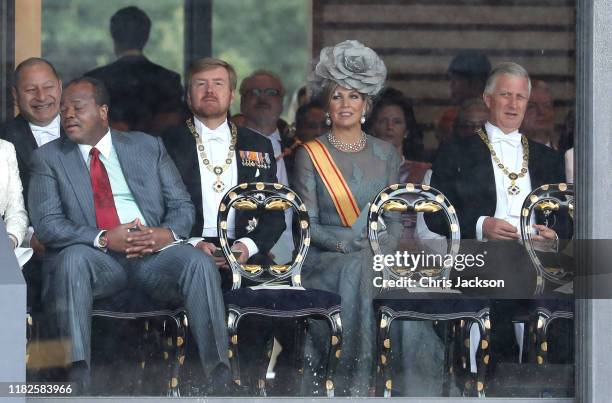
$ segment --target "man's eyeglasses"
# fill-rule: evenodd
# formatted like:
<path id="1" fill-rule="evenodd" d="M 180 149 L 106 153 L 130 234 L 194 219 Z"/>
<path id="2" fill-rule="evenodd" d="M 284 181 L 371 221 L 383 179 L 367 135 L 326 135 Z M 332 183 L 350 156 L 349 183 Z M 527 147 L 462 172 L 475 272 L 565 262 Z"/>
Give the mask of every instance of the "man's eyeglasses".
<path id="1" fill-rule="evenodd" d="M 259 97 L 263 95 L 270 97 L 275 97 L 280 96 L 280 90 L 272 88 L 253 88 L 253 89 L 246 90 L 245 95 L 255 97 Z"/>

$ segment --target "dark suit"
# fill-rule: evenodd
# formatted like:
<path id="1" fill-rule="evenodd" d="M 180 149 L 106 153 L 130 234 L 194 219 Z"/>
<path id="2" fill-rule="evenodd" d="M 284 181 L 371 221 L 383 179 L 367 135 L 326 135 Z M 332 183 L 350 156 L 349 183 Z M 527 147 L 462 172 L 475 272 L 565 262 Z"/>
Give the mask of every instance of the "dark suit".
<path id="1" fill-rule="evenodd" d="M 220 276 L 212 258 L 189 245 L 176 245 L 143 258 L 129 259 L 118 253 L 101 251 L 93 245 L 100 231 L 96 224 L 94 201 L 89 172 L 78 145 L 66 137 L 53 141 L 34 152 L 32 158 L 32 173 L 29 195 L 32 223 L 40 239 L 47 247 L 44 266 L 48 295 L 53 298 L 61 337 L 71 340 L 71 358 L 73 362 L 90 359 L 91 308 L 93 300 L 114 295 L 128 286 L 140 289 L 157 300 L 184 304 L 188 312 L 191 330 L 198 346 L 201 360 L 207 375 L 219 364 L 228 365 L 224 306 L 220 288 Z M 193 225 L 194 208 L 174 164 L 159 139 L 140 133 L 127 133 L 111 131 L 112 143 L 129 189 L 148 226 L 169 228 L 179 237 L 187 237 Z"/>
<path id="2" fill-rule="evenodd" d="M 476 223 L 480 216 L 494 216 L 496 208 L 496 189 L 495 178 L 489 150 L 479 136 L 475 135 L 467 138 L 462 138 L 442 144 L 432 170 L 431 186 L 443 192 L 455 208 L 459 218 L 462 239 L 476 239 Z M 564 182 L 564 164 L 562 155 L 551 149 L 541 144 L 529 141 L 529 161 L 528 166 L 532 190 L 545 184 Z M 439 217 L 431 216 L 426 218 L 429 229 L 442 234 L 446 234 L 445 224 Z"/>
<path id="3" fill-rule="evenodd" d="M 15 146 L 20 176 L 24 191 L 24 199 L 27 209 L 27 192 L 30 176 L 30 159 L 32 154 L 38 147 L 34 136 L 30 128 L 28 121 L 19 115 L 0 126 L 0 138 L 9 141 Z M 63 129 L 61 129 L 60 135 L 63 136 Z"/>
<path id="4" fill-rule="evenodd" d="M 164 138 L 164 142 L 169 153 L 178 169 L 196 208 L 195 224 L 191 230 L 191 237 L 201 237 L 203 228 L 201 180 L 199 166 L 199 156 L 197 152 L 195 140 L 185 124 L 168 133 Z M 236 153 L 235 158 L 237 165 L 238 183 L 264 182 L 277 183 L 276 166 L 272 145 L 268 139 L 246 128 L 239 127 L 237 133 Z M 244 237 L 252 239 L 257 246 L 260 254 L 266 254 L 273 247 L 285 228 L 284 216 L 283 212 L 277 211 L 256 212 L 236 211 L 235 228 L 235 235 L 237 239 Z M 239 151 L 254 151 L 269 154 L 271 163 L 269 168 L 260 168 L 243 165 Z M 257 219 L 258 224 L 253 231 L 248 232 L 249 222 L 253 217 Z"/>
<path id="5" fill-rule="evenodd" d="M 108 65 L 97 68 L 84 74 L 101 80 L 107 88 L 110 96 L 110 118 L 112 123 L 121 122 L 126 123 L 130 130 L 136 130 L 151 133 L 165 128 L 164 123 L 155 121 L 161 114 L 174 113 L 180 113 L 182 106 L 182 91 L 180 75 L 150 61 L 143 55 L 135 55 L 131 56 L 125 56 Z"/>
<path id="6" fill-rule="evenodd" d="M 514 241 L 502 241 L 482 243 L 476 241 L 476 224 L 480 216 L 494 216 L 497 202 L 495 178 L 489 150 L 478 135 L 465 138 L 459 138 L 442 144 L 433 166 L 431 186 L 441 191 L 448 198 L 458 214 L 462 241 L 463 253 L 482 253 L 486 251 L 484 270 L 457 272 L 453 271 L 453 275 L 459 275 L 464 278 L 476 275 L 482 279 L 503 279 L 506 283 L 504 289 L 464 289 L 466 293 L 493 297 L 502 296 L 506 298 L 530 298 L 535 288 L 535 275 L 529 258 L 522 245 Z M 525 302 L 516 300 L 493 300 L 491 313 L 492 323 L 492 337 L 495 348 L 493 358 L 494 363 L 500 359 L 515 361 L 517 356 L 511 320 L 515 314 L 522 313 Z M 532 190 L 544 184 L 560 183 L 564 181 L 564 165 L 562 155 L 544 145 L 529 141 L 529 158 L 528 167 Z M 444 218 L 438 214 L 425 216 L 429 229 L 440 234 L 447 235 L 447 229 Z M 557 231 L 561 239 L 567 236 L 567 225 L 559 220 Z"/>

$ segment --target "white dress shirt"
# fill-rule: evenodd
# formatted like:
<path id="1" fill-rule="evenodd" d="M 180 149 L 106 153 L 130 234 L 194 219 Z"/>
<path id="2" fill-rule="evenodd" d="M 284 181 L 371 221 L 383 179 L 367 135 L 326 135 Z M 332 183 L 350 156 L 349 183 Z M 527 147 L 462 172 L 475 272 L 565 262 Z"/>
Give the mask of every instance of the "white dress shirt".
<path id="1" fill-rule="evenodd" d="M 60 137 L 60 116 L 58 115 L 46 126 L 37 126 L 29 122 L 28 123 L 31 130 L 39 148 L 43 145 Z"/>
<path id="2" fill-rule="evenodd" d="M 288 208 L 285 212 L 285 218 L 286 228 L 273 248 L 272 252 L 274 255 L 277 263 L 281 264 L 291 259 L 294 246 L 292 232 L 292 222 L 293 210 Z M 266 135 L 254 129 L 250 128 L 252 130 L 269 139 L 272 145 L 277 166 L 277 176 L 278 182 L 286 186 L 289 186 L 288 175 L 283 157 L 279 157 L 282 155 L 282 149 L 281 138 L 278 128 L 271 135 Z M 280 256 L 282 254 L 285 256 Z"/>
<path id="3" fill-rule="evenodd" d="M 493 168 L 496 187 L 496 206 L 494 218 L 502 219 L 519 229 L 521 210 L 523 201 L 532 190 L 529 172 L 515 181 L 516 186 L 520 187 L 520 192 L 516 195 L 510 195 L 507 190 L 511 185 L 511 181 L 496 164 L 491 156 L 491 161 Z M 523 149 L 521 143 L 521 134 L 516 130 L 507 134 L 489 122 L 486 122 L 485 128 L 493 148 L 502 164 L 511 172 L 519 173 L 522 168 L 522 163 Z M 479 241 L 487 240 L 483 237 L 482 228 L 484 220 L 488 216 L 480 216 L 476 224 L 476 236 Z"/>
<path id="4" fill-rule="evenodd" d="M 238 184 L 238 177 L 236 155 L 233 155 L 231 165 L 221 174 L 220 179 L 225 185 L 225 189 L 221 192 L 215 192 L 212 187 L 218 176 L 205 167 L 198 152 L 198 162 L 201 181 L 203 222 L 202 237 L 217 237 L 217 216 L 219 206 L 224 195 L 229 189 Z M 200 136 L 208 158 L 212 166 L 223 166 L 228 155 L 229 147 L 231 143 L 231 130 L 226 120 L 214 130 L 209 128 L 195 116 L 194 121 L 196 131 Z M 235 210 L 230 208 L 227 221 L 227 236 L 231 239 L 235 238 Z M 243 238 L 236 240 L 246 245 L 250 257 L 259 251 L 253 240 L 249 238 Z M 189 243 L 195 246 L 202 238 L 189 238 Z"/>

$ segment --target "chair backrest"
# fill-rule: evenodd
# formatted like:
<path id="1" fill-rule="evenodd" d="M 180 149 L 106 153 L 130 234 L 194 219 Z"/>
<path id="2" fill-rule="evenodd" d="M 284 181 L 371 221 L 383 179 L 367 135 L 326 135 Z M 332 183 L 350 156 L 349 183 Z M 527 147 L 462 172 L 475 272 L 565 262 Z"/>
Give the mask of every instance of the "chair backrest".
<path id="1" fill-rule="evenodd" d="M 242 276 L 259 283 L 266 283 L 284 280 L 290 278 L 292 286 L 301 286 L 301 268 L 310 244 L 310 229 L 308 213 L 305 205 L 295 192 L 282 184 L 257 182 L 259 183 L 242 183 L 230 189 L 221 200 L 218 213 L 218 234 L 221 247 L 228 261 L 232 271 L 232 289 L 240 288 Z M 231 252 L 227 237 L 227 217 L 231 208 L 238 210 L 269 210 L 284 211 L 292 207 L 299 222 L 300 236 L 300 245 L 295 249 L 293 259 L 290 264 L 278 265 L 240 264 Z M 253 225 L 267 225 L 262 222 Z"/>
<path id="2" fill-rule="evenodd" d="M 541 294 L 544 290 L 546 281 L 561 285 L 565 284 L 572 280 L 574 274 L 560 267 L 546 267 L 541 260 L 536 252 L 535 246 L 532 239 L 533 229 L 531 226 L 531 216 L 534 211 L 540 211 L 546 217 L 554 212 L 558 212 L 565 207 L 567 209 L 569 217 L 573 220 L 574 210 L 574 184 L 558 183 L 560 184 L 547 184 L 533 190 L 525 199 L 522 206 L 522 211 L 520 221 L 521 237 L 525 248 L 531 260 L 537 276 L 535 294 Z"/>
<path id="3" fill-rule="evenodd" d="M 394 184 L 382 189 L 372 201 L 368 217 L 368 236 L 371 248 L 375 255 L 380 255 L 382 250 L 379 240 L 379 220 L 384 212 L 391 212 L 404 213 L 408 212 L 421 213 L 431 213 L 444 212 L 449 227 L 450 240 L 447 244 L 447 253 L 439 258 L 436 256 L 429 260 L 434 260 L 435 265 L 429 265 L 419 268 L 408 268 L 383 265 L 383 280 L 406 278 L 414 278 L 418 283 L 422 277 L 427 277 L 436 280 L 448 279 L 460 246 L 460 230 L 458 218 L 454 208 L 442 193 L 428 185 L 406 183 L 408 184 Z M 447 288 L 446 282 L 440 281 L 440 288 Z M 403 251 L 402 256 L 404 253 L 411 254 L 407 251 Z M 384 287 L 387 282 L 383 282 Z"/>

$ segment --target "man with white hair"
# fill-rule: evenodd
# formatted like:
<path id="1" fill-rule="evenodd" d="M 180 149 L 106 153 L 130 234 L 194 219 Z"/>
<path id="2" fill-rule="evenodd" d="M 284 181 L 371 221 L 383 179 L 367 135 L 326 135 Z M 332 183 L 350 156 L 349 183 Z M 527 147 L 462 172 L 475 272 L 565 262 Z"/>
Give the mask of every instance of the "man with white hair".
<path id="1" fill-rule="evenodd" d="M 502 63 L 495 67 L 489 76 L 483 95 L 483 99 L 489 111 L 487 123 L 472 136 L 457 139 L 442 145 L 433 167 L 431 185 L 445 194 L 456 210 L 458 215 L 464 252 L 485 253 L 485 266 L 470 273 L 468 269 L 460 274 L 462 278 L 478 275 L 479 279 L 504 280 L 506 287 L 486 290 L 487 296 L 500 296 L 507 299 L 528 298 L 533 295 L 536 279 L 529 259 L 520 242 L 519 226 L 522 203 L 532 190 L 542 185 L 563 182 L 563 161 L 560 155 L 545 145 L 530 140 L 519 132 L 530 96 L 531 85 L 527 70 L 515 63 Z M 491 314 L 493 323 L 492 338 L 496 343 L 495 358 L 516 360 L 518 346 L 514 345 L 511 317 L 520 307 L 519 301 L 499 300 L 494 302 Z M 544 225 L 533 224 L 538 234 L 531 237 L 538 241 L 554 243 L 558 233 L 560 238 L 566 236 L 564 228 L 551 229 Z M 431 231 L 447 235 L 446 225 L 440 214 L 425 218 Z M 467 293 L 484 295 L 483 289 L 463 289 Z"/>

